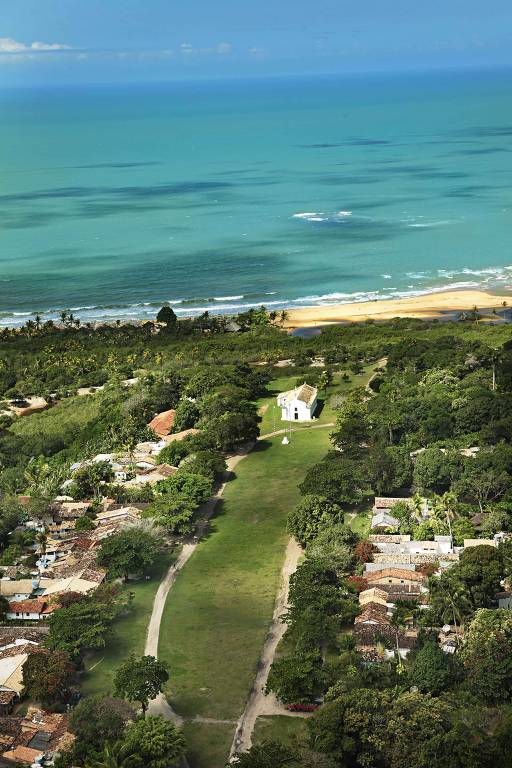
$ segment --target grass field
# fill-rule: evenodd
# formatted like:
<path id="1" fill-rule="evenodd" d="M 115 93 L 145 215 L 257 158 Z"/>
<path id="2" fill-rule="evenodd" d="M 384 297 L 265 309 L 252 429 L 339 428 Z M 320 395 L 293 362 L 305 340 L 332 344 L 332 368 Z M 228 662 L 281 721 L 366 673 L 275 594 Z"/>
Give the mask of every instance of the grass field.
<path id="1" fill-rule="evenodd" d="M 184 724 L 183 732 L 187 745 L 187 759 L 190 768 L 224 768 L 233 738 L 235 726 L 229 724 L 189 723 Z"/>
<path id="2" fill-rule="evenodd" d="M 345 513 L 344 518 L 344 523 L 350 527 L 353 531 L 363 537 L 367 536 L 370 530 L 371 521 L 367 512 L 362 512 L 360 513 Z"/>
<path id="3" fill-rule="evenodd" d="M 306 737 L 307 733 L 307 718 L 296 717 L 278 716 L 264 716 L 257 719 L 252 740 L 253 744 L 259 744 L 267 740 L 272 740 L 279 741 L 285 744 L 291 744 Z"/>
<path id="4" fill-rule="evenodd" d="M 227 487 L 209 536 L 199 547 L 179 577 L 167 601 L 160 634 L 159 657 L 169 663 L 171 678 L 166 693 L 173 707 L 183 716 L 191 718 L 198 714 L 204 717 L 235 720 L 240 716 L 253 681 L 257 663 L 271 618 L 287 540 L 286 514 L 299 500 L 298 486 L 310 466 L 322 458 L 329 445 L 329 429 L 299 431 L 292 436 L 290 445 L 283 447 L 279 437 L 260 443 L 237 467 L 236 478 Z M 191 733 L 191 750 L 197 754 L 202 749 Z M 225 753 L 218 753 L 216 765 L 222 766 Z M 198 767 L 210 766 L 205 753 L 203 762 L 197 762 Z"/>
<path id="5" fill-rule="evenodd" d="M 154 597 L 163 576 L 170 564 L 176 558 L 176 553 L 166 550 L 150 571 L 151 579 L 132 582 L 123 586 L 123 590 L 133 593 L 133 600 L 128 615 L 118 618 L 113 626 L 113 633 L 107 642 L 106 648 L 88 655 L 85 665 L 86 671 L 83 675 L 81 683 L 82 694 L 85 696 L 99 694 L 105 695 L 112 692 L 113 686 L 113 677 L 116 670 L 132 652 L 138 655 L 143 654 L 147 630 L 152 609 Z"/>

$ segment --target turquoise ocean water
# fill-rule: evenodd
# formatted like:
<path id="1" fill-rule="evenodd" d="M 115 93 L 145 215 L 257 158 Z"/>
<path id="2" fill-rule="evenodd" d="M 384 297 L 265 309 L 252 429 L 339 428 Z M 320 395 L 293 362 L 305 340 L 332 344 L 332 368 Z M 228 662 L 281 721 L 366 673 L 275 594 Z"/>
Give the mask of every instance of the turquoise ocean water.
<path id="1" fill-rule="evenodd" d="M 20 323 L 37 311 L 54 318 L 61 309 L 71 309 L 83 320 L 149 317 L 166 301 L 181 315 L 210 310 L 232 312 L 263 303 L 270 307 L 314 305 L 420 293 L 448 286 L 512 289 L 512 72 L 468 72 L 423 75 L 251 81 L 244 82 L 10 91 L 0 92 L 0 325 Z"/>

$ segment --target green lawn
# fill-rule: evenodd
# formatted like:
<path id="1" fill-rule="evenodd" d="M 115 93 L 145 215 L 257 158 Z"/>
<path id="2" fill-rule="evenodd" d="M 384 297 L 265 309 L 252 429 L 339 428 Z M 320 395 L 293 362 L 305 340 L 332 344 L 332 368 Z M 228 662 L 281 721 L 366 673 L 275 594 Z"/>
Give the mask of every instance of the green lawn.
<path id="1" fill-rule="evenodd" d="M 298 486 L 310 466 L 322 458 L 329 446 L 329 429 L 300 431 L 292 436 L 290 445 L 282 446 L 280 436 L 261 443 L 237 466 L 236 477 L 227 487 L 209 536 L 201 544 L 179 577 L 168 598 L 161 627 L 159 657 L 168 662 L 172 674 L 166 693 L 173 707 L 185 717 L 192 718 L 197 714 L 205 717 L 236 720 L 241 714 L 254 678 L 257 663 L 272 615 L 287 538 L 286 529 L 286 513 L 300 500 Z M 218 753 L 218 765 L 222 765 L 225 753 Z M 192 739 L 191 749 L 196 751 L 200 747 Z"/>
<path id="2" fill-rule="evenodd" d="M 259 399 L 257 403 L 262 419 L 260 426 L 260 434 L 267 434 L 285 427 L 287 422 L 281 422 L 281 412 L 276 403 L 276 398 L 279 393 L 293 388 L 301 375 L 297 374 L 292 376 L 280 377 L 272 380 L 267 386 L 269 395 Z M 364 367 L 360 375 L 349 374 L 349 381 L 344 381 L 341 377 L 341 371 L 334 374 L 332 383 L 328 388 L 326 394 L 319 394 L 319 400 L 324 406 L 314 423 L 318 424 L 336 422 L 336 413 L 329 405 L 329 398 L 335 394 L 343 394 L 356 387 L 365 386 L 377 367 L 375 362 Z M 311 422 L 306 423 L 294 423 L 292 428 L 308 428 L 312 426 Z"/>
<path id="3" fill-rule="evenodd" d="M 286 744 L 291 744 L 306 737 L 307 733 L 307 719 L 300 717 L 282 716 L 278 715 L 276 716 L 264 716 L 257 719 L 252 739 L 253 744 L 259 744 L 266 740 L 279 741 Z"/>
<path id="4" fill-rule="evenodd" d="M 345 513 L 344 518 L 344 522 L 356 533 L 362 537 L 366 537 L 369 534 L 371 521 L 367 513 L 363 512 L 359 513 Z"/>
<path id="5" fill-rule="evenodd" d="M 122 589 L 133 594 L 133 599 L 128 615 L 121 617 L 114 623 L 112 636 L 108 639 L 106 648 L 88 655 L 85 664 L 86 672 L 82 675 L 81 687 L 83 696 L 99 694 L 105 695 L 113 691 L 113 677 L 116 670 L 132 652 L 138 655 L 143 654 L 147 630 L 152 609 L 153 600 L 161 579 L 171 563 L 176 557 L 176 553 L 166 550 L 150 571 L 151 579 L 131 582 Z"/>
<path id="6" fill-rule="evenodd" d="M 190 768 L 224 768 L 228 754 L 232 744 L 235 725 L 225 724 L 189 723 L 184 724 L 183 732 L 187 745 L 187 759 Z"/>

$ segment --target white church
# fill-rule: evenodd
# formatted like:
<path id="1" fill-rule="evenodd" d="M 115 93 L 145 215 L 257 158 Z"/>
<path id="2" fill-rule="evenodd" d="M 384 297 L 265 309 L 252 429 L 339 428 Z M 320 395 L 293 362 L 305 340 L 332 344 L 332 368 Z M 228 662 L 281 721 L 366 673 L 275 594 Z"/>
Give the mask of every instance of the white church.
<path id="1" fill-rule="evenodd" d="M 309 421 L 313 419 L 317 404 L 318 389 L 305 383 L 292 390 L 280 393 L 277 398 L 277 403 L 282 412 L 281 420 L 286 421 Z"/>

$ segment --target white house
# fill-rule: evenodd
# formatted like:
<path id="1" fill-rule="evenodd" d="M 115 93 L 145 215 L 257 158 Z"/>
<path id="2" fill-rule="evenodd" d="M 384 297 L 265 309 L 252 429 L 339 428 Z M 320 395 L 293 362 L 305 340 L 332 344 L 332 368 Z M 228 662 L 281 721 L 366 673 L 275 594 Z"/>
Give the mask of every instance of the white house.
<path id="1" fill-rule="evenodd" d="M 6 613 L 6 620 L 35 620 L 39 621 L 47 617 L 54 610 L 56 606 L 50 606 L 45 599 L 36 599 L 19 601 L 10 601 Z"/>
<path id="2" fill-rule="evenodd" d="M 290 391 L 280 393 L 277 398 L 277 403 L 282 411 L 282 420 L 287 421 L 311 421 L 317 406 L 318 389 L 305 383 L 300 386 Z"/>

